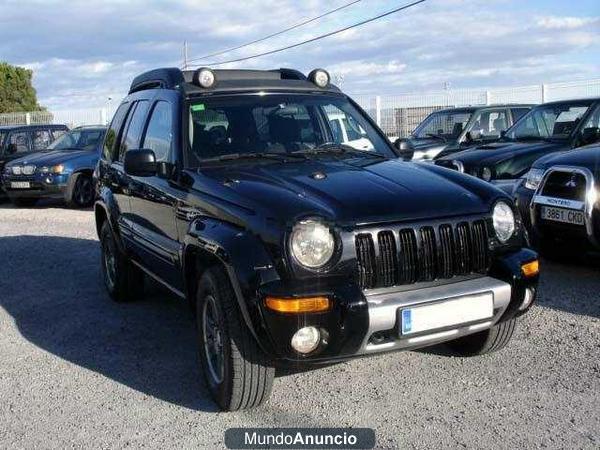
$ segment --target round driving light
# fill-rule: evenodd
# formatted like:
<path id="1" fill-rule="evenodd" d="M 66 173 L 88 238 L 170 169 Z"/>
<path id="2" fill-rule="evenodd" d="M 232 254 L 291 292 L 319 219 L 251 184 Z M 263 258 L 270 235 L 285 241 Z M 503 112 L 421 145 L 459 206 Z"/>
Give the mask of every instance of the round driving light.
<path id="1" fill-rule="evenodd" d="M 488 181 L 490 181 L 492 178 L 492 172 L 490 168 L 488 167 L 484 167 L 482 170 L 481 176 L 483 180 Z"/>
<path id="2" fill-rule="evenodd" d="M 318 347 L 320 340 L 321 336 L 320 332 L 317 328 L 310 326 L 299 329 L 293 336 L 291 342 L 292 347 L 298 352 L 303 354 L 307 354 L 313 351 Z"/>
<path id="3" fill-rule="evenodd" d="M 314 69 L 309 75 L 309 80 L 311 81 L 319 87 L 324 88 L 330 83 L 330 78 L 329 73 L 322 69 Z"/>
<path id="4" fill-rule="evenodd" d="M 500 201 L 494 206 L 493 213 L 493 225 L 498 239 L 503 243 L 507 242 L 512 236 L 515 230 L 515 220 L 512 208 L 507 203 Z"/>
<path id="5" fill-rule="evenodd" d="M 300 222 L 293 228 L 290 238 L 290 246 L 292 255 L 299 264 L 310 269 L 317 269 L 322 267 L 330 261 L 334 253 L 335 247 L 335 241 L 334 237 L 327 226 L 315 220 L 308 219 Z"/>
<path id="6" fill-rule="evenodd" d="M 195 82 L 199 85 L 204 88 L 208 88 L 214 85 L 216 80 L 215 75 L 213 71 L 207 68 L 202 68 L 197 70 L 195 74 Z"/>

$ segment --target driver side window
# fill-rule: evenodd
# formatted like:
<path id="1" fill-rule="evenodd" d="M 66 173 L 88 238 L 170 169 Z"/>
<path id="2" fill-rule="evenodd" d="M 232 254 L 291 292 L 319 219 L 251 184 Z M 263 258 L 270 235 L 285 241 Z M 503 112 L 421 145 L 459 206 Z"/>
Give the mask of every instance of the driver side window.
<path id="1" fill-rule="evenodd" d="M 588 118 L 581 128 L 579 132 L 579 137 L 580 145 L 587 145 L 594 144 L 600 142 L 600 105 L 598 105 L 593 112 Z"/>

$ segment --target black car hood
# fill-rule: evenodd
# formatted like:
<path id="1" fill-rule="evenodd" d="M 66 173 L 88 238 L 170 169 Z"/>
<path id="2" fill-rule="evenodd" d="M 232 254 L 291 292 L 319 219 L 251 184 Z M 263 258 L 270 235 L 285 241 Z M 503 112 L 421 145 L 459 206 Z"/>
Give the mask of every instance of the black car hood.
<path id="1" fill-rule="evenodd" d="M 59 150 L 45 151 L 29 154 L 20 158 L 14 159 L 6 165 L 10 166 L 26 164 L 30 164 L 38 166 L 51 166 L 56 164 L 60 164 L 72 159 L 91 153 L 93 151 L 85 150 L 76 150 L 73 149 L 69 150 Z"/>
<path id="2" fill-rule="evenodd" d="M 412 149 L 416 151 L 425 151 L 429 149 L 438 147 L 444 149 L 450 142 L 445 142 L 440 139 L 436 139 L 424 138 L 426 139 L 409 138 L 408 140 Z"/>
<path id="3" fill-rule="evenodd" d="M 556 153 L 542 157 L 535 162 L 534 167 L 545 169 L 557 165 L 584 167 L 590 170 L 597 176 L 600 172 L 600 145 L 595 145 L 572 150 Z"/>
<path id="4" fill-rule="evenodd" d="M 428 164 L 405 163 L 398 160 L 387 160 L 366 165 L 364 160 L 351 159 L 319 158 L 299 162 L 232 165 L 215 167 L 204 167 L 195 175 L 198 191 L 202 192 L 202 183 L 211 183 L 207 190 L 219 193 L 219 199 L 232 207 L 243 208 L 252 214 L 260 214 L 281 222 L 294 221 L 303 216 L 318 215 L 342 224 L 365 224 L 484 213 L 490 210 L 492 199 L 500 194 L 496 189 L 476 179 Z M 314 174 L 326 175 L 322 179 Z"/>
<path id="5" fill-rule="evenodd" d="M 542 152 L 542 153 L 559 151 L 568 148 L 568 143 L 562 142 L 533 141 L 535 142 L 499 142 L 487 144 L 469 148 L 469 149 L 448 155 L 439 160 L 459 160 L 466 166 L 472 166 L 493 165 L 501 161 L 530 152 Z"/>

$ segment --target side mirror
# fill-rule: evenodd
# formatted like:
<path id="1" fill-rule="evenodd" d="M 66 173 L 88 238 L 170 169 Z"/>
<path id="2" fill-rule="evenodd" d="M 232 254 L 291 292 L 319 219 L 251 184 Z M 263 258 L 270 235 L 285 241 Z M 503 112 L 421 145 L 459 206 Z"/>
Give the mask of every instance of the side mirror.
<path id="1" fill-rule="evenodd" d="M 135 150 L 129 150 L 125 153 L 124 162 L 124 167 L 125 173 L 133 176 L 146 177 L 155 176 L 157 173 L 157 166 L 155 154 L 152 150 L 146 149 L 139 149 Z"/>
<path id="2" fill-rule="evenodd" d="M 395 141 L 394 145 L 399 151 L 400 157 L 404 160 L 408 161 L 412 160 L 414 154 L 414 150 L 409 139 L 404 138 L 400 138 Z"/>
<path id="3" fill-rule="evenodd" d="M 586 128 L 582 131 L 580 140 L 582 145 L 588 145 L 600 141 L 600 128 L 596 127 L 589 127 L 591 128 Z"/>

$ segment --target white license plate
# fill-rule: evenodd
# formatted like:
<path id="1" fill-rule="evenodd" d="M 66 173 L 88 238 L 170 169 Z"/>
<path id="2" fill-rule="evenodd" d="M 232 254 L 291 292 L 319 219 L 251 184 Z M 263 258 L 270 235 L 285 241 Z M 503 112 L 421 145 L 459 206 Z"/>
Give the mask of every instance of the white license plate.
<path id="1" fill-rule="evenodd" d="M 11 188 L 16 189 L 28 189 L 31 187 L 30 182 L 11 182 L 10 184 Z"/>
<path id="2" fill-rule="evenodd" d="M 584 225 L 584 213 L 581 211 L 559 208 L 543 206 L 542 205 L 541 212 L 542 219 L 558 222 L 573 224 L 578 225 Z"/>
<path id="3" fill-rule="evenodd" d="M 493 293 L 476 294 L 426 305 L 403 309 L 401 312 L 401 334 L 406 335 L 458 325 L 465 324 L 491 318 L 493 315 Z"/>

